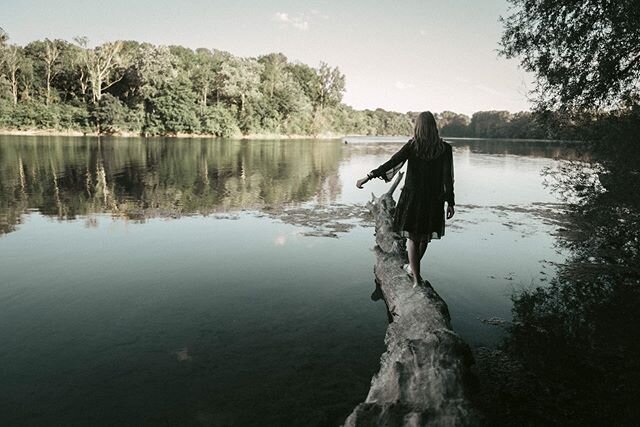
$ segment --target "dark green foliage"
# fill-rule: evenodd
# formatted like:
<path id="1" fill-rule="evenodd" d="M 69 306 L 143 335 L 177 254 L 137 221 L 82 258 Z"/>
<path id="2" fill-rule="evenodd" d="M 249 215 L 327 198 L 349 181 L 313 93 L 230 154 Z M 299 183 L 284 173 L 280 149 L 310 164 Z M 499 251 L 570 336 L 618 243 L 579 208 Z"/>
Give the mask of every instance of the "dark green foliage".
<path id="1" fill-rule="evenodd" d="M 150 135 L 161 134 L 195 133 L 199 130 L 200 126 L 196 101 L 196 95 L 191 89 L 189 82 L 181 77 L 164 82 L 155 95 L 146 101 L 145 106 L 146 117 L 143 132 Z"/>
<path id="2" fill-rule="evenodd" d="M 21 130 L 38 129 L 49 129 L 62 131 L 75 130 L 87 131 L 90 125 L 88 109 L 81 107 L 77 107 L 72 105 L 58 104 L 47 106 L 39 102 L 21 103 L 14 106 L 9 100 L 5 100 L 0 99 L 0 127 L 5 128 L 12 128 Z"/>
<path id="3" fill-rule="evenodd" d="M 97 128 L 99 133 L 111 134 L 123 129 L 127 129 L 128 123 L 128 109 L 119 99 L 107 93 L 102 96 L 100 100 L 89 108 L 90 114 L 91 124 Z"/>
<path id="4" fill-rule="evenodd" d="M 209 134 L 220 137 L 231 137 L 238 134 L 239 130 L 236 119 L 236 112 L 232 109 L 219 104 L 215 106 L 208 106 L 199 114 L 200 124 L 200 133 Z"/>
<path id="5" fill-rule="evenodd" d="M 617 1 L 585 0 L 508 0 L 512 5 L 509 16 L 502 18 L 504 31 L 501 42 L 502 48 L 501 53 L 508 58 L 519 58 L 524 69 L 536 73 L 538 86 L 536 92 L 540 106 L 545 109 L 590 109 L 611 106 L 619 108 L 639 101 L 640 89 L 640 4 L 637 0 Z"/>
<path id="6" fill-rule="evenodd" d="M 436 118 L 438 122 L 441 135 L 446 136 L 463 137 L 470 136 L 470 132 L 469 127 L 470 121 L 469 117 L 463 114 L 459 114 L 449 111 L 445 111 L 436 115 Z"/>

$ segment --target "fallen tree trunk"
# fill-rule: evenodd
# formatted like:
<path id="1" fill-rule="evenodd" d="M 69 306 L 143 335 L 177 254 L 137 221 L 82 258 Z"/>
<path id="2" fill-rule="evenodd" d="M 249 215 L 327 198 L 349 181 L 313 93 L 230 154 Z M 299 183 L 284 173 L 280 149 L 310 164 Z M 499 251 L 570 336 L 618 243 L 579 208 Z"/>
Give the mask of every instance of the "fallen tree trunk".
<path id="1" fill-rule="evenodd" d="M 401 178 L 401 173 L 396 179 L 390 190 L 379 198 L 373 196 L 369 206 L 375 218 L 376 230 L 376 263 L 374 269 L 376 285 L 380 287 L 390 315 L 390 322 L 384 339 L 388 350 L 382 355 L 380 370 L 373 378 L 367 399 L 357 406 L 345 422 L 345 426 L 472 426 L 480 424 L 478 415 L 469 399 L 468 390 L 471 377 L 470 368 L 473 361 L 469 347 L 451 328 L 447 305 L 429 284 L 413 288 L 412 281 L 402 268 L 408 261 L 404 239 L 392 231 L 392 222 L 395 205 L 392 195 Z"/>

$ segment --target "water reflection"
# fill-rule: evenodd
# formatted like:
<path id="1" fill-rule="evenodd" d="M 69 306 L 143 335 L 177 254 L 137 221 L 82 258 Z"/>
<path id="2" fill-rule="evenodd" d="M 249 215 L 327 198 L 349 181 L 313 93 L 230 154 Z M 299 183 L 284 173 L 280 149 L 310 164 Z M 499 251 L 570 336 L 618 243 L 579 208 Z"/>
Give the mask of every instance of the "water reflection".
<path id="1" fill-rule="evenodd" d="M 360 227 L 371 192 L 379 194 L 389 188 L 382 181 L 370 183 L 366 191 L 355 190 L 354 179 L 387 159 L 400 145 L 343 144 L 338 141 L 234 141 L 187 139 L 50 138 L 0 137 L 0 215 L 3 233 L 19 229 L 0 238 L 0 335 L 4 339 L 0 359 L 0 424 L 12 425 L 25 420 L 34 424 L 85 423 L 97 413 L 104 414 L 104 424 L 139 424 L 164 420 L 174 424 L 223 423 L 242 425 L 337 424 L 363 399 L 382 352 L 386 317 L 380 304 L 371 304 L 372 228 Z M 426 256 L 425 273 L 449 305 L 455 329 L 470 343 L 495 343 L 497 329 L 480 321 L 496 317 L 509 320 L 513 285 L 543 280 L 541 260 L 557 260 L 552 232 L 556 225 L 548 216 L 556 201 L 541 185 L 540 170 L 557 156 L 571 158 L 576 155 L 572 146 L 539 147 L 511 141 L 487 142 L 454 141 L 459 209 L 449 235 Z"/>
<path id="2" fill-rule="evenodd" d="M 508 326 L 509 333 L 498 349 L 479 351 L 479 370 L 483 385 L 483 396 L 479 399 L 488 417 L 488 425 L 607 425 L 624 426 L 637 424 L 640 409 L 637 404 L 640 393 L 640 324 L 637 313 L 640 297 L 640 201 L 636 190 L 640 182 L 640 175 L 636 173 L 639 155 L 623 158 L 613 158 L 608 152 L 602 163 L 593 165 L 577 163 L 566 165 L 550 173 L 554 187 L 559 193 L 574 200 L 567 212 L 568 219 L 557 243 L 571 252 L 548 286 L 532 288 L 518 294 L 513 300 L 513 323 Z"/>
<path id="3" fill-rule="evenodd" d="M 245 209 L 260 209 L 312 201 L 322 204 L 335 202 L 341 195 L 342 185 L 338 173 L 341 162 L 350 157 L 365 154 L 371 158 L 389 155 L 399 148 L 396 144 L 351 144 L 343 146 L 335 141 L 242 141 L 199 139 L 176 140 L 172 139 L 35 137 L 2 137 L 0 148 L 0 233 L 13 232 L 23 213 L 32 210 L 60 219 L 73 219 L 78 216 L 105 213 L 132 220 L 161 216 L 177 216 L 197 213 L 204 214 Z M 566 143 L 551 144 L 538 142 L 506 141 L 453 140 L 458 163 L 467 162 L 471 153 L 571 159 L 581 156 L 577 145 Z M 357 198 L 365 193 L 350 188 L 341 200 Z M 355 176 L 375 164 L 363 163 L 361 170 L 352 169 Z"/>
<path id="4" fill-rule="evenodd" d="M 0 233 L 13 231 L 22 213 L 34 208 L 43 214 L 61 219 L 73 219 L 80 215 L 103 213 L 134 220 L 160 216 L 177 216 L 196 213 L 203 214 L 244 209 L 258 209 L 308 201 L 313 198 L 320 203 L 332 203 L 340 192 L 337 168 L 342 152 L 340 144 L 324 141 L 303 144 L 299 141 L 238 141 L 189 139 L 179 141 L 168 139 L 85 138 L 78 140 L 67 138 L 4 138 L 0 147 Z"/>
<path id="5" fill-rule="evenodd" d="M 476 153 L 506 155 L 510 155 L 545 158 L 560 158 L 566 160 L 584 160 L 589 158 L 589 154 L 583 149 L 584 144 L 578 142 L 560 141 L 556 141 L 550 142 L 546 141 L 526 140 L 508 140 L 486 139 L 461 139 L 453 138 L 452 140 L 458 148 L 463 146 L 470 151 Z"/>

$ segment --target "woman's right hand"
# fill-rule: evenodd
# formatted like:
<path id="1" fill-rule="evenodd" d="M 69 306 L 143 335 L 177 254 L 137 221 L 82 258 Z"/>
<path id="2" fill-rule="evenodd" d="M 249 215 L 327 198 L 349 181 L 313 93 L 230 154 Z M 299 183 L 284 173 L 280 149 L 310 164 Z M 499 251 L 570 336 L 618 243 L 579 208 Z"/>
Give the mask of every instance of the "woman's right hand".
<path id="1" fill-rule="evenodd" d="M 363 188 L 363 184 L 365 184 L 370 179 L 367 177 L 365 177 L 358 180 L 357 179 L 356 186 L 357 188 L 361 189 Z"/>
<path id="2" fill-rule="evenodd" d="M 454 215 L 455 213 L 455 209 L 453 205 L 448 205 L 447 208 L 446 217 L 447 219 L 451 219 Z"/>

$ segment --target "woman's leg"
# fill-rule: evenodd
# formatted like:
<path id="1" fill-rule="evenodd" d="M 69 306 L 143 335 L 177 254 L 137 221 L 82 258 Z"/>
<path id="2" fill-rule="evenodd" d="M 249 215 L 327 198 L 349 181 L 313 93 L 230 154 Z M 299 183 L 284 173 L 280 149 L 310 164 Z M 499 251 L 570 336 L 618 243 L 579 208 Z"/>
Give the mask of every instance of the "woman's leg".
<path id="1" fill-rule="evenodd" d="M 420 274 L 420 262 L 421 256 L 420 249 L 420 238 L 417 236 L 411 236 L 407 241 L 407 248 L 410 268 L 413 274 L 413 281 L 414 286 L 419 285 L 422 281 Z"/>
<path id="2" fill-rule="evenodd" d="M 423 258 L 426 251 L 428 245 L 428 241 L 426 240 L 424 240 L 420 242 L 420 259 L 422 259 Z"/>

